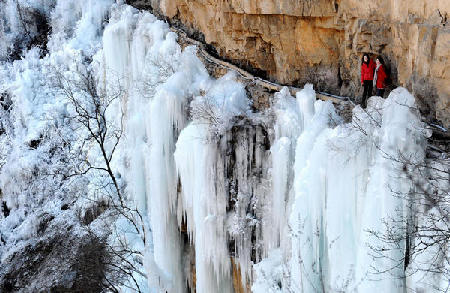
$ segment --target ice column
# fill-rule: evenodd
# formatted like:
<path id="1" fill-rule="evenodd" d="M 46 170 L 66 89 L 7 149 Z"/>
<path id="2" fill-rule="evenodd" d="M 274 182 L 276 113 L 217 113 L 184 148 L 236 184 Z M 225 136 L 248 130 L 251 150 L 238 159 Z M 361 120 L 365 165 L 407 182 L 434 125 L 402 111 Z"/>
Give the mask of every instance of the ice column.
<path id="1" fill-rule="evenodd" d="M 221 177 L 220 164 L 222 160 L 215 144 L 208 141 L 209 135 L 208 125 L 197 123 L 192 123 L 183 130 L 178 140 L 175 155 L 175 159 L 183 190 L 183 203 L 187 216 L 187 220 L 192 234 L 195 247 L 196 281 L 196 288 L 198 293 L 215 292 L 232 292 L 232 284 L 230 276 L 230 264 L 226 239 L 226 232 L 224 223 L 228 199 L 223 186 L 224 181 L 223 172 Z"/>

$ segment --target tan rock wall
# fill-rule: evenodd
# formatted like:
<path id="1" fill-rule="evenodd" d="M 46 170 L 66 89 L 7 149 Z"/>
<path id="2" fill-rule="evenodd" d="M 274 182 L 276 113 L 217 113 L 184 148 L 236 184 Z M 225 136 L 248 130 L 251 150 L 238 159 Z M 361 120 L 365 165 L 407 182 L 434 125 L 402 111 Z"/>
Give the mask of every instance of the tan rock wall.
<path id="1" fill-rule="evenodd" d="M 307 82 L 314 82 L 317 89 L 349 96 L 360 96 L 360 87 L 359 76 L 361 55 L 365 52 L 383 56 L 391 72 L 392 86 L 405 86 L 418 97 L 422 112 L 430 118 L 437 118 L 443 121 L 446 126 L 450 126 L 450 28 L 448 20 L 450 16 L 450 0 L 232 0 L 142 0 L 137 3 L 143 5 L 151 5 L 154 10 L 168 17 L 170 21 L 180 23 L 193 33 L 200 32 L 204 41 L 214 47 L 218 55 L 250 71 L 279 83 L 300 86 Z"/>

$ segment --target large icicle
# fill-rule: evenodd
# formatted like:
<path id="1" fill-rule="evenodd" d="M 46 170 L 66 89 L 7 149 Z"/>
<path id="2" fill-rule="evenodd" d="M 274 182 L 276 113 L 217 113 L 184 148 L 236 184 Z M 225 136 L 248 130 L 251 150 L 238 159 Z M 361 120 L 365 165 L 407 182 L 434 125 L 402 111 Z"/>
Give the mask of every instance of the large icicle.
<path id="1" fill-rule="evenodd" d="M 247 113 L 249 109 L 249 102 L 242 86 L 234 81 L 232 75 L 227 75 L 216 81 L 204 81 L 202 95 L 196 97 L 191 105 L 194 119 L 181 133 L 176 145 L 175 160 L 182 187 L 183 212 L 195 247 L 196 289 L 198 293 L 215 292 L 233 292 L 231 276 L 231 265 L 227 240 L 226 217 L 228 202 L 228 193 L 226 189 L 224 158 L 218 147 L 216 139 L 230 128 L 233 117 Z"/>
<path id="2" fill-rule="evenodd" d="M 220 168 L 221 159 L 215 144 L 208 141 L 210 135 L 208 125 L 195 123 L 190 125 L 182 131 L 177 144 L 175 155 L 176 163 L 182 186 L 183 200 L 183 205 L 186 212 L 188 226 L 191 231 L 195 248 L 196 288 L 198 293 L 215 292 L 232 292 L 232 283 L 230 273 L 230 264 L 227 245 L 224 221 L 226 216 L 227 198 L 223 185 L 224 181 Z"/>
<path id="3" fill-rule="evenodd" d="M 149 170 L 150 176 L 150 186 L 149 190 L 150 196 L 150 212 L 154 242 L 155 260 L 171 277 L 172 288 L 164 288 L 170 292 L 181 292 L 185 290 L 186 278 L 183 274 L 182 243 L 178 227 L 177 214 L 177 192 L 178 180 L 176 172 L 174 159 L 175 143 L 179 133 L 186 123 L 186 107 L 189 97 L 199 92 L 195 87 L 195 79 L 201 77 L 207 79 L 208 77 L 203 67 L 196 57 L 193 48 L 188 48 L 182 54 L 180 71 L 171 76 L 164 85 L 159 88 L 151 103 L 150 118 L 150 125 L 151 129 L 150 136 L 151 145 Z"/>
<path id="4" fill-rule="evenodd" d="M 272 180 L 272 188 L 271 207 L 269 211 L 270 218 L 267 223 L 263 228 L 263 240 L 265 244 L 266 254 L 269 250 L 282 246 L 282 251 L 287 252 L 288 248 L 286 241 L 288 240 L 288 228 L 286 215 L 290 213 L 291 202 L 290 191 L 293 180 L 293 169 L 296 141 L 301 131 L 301 115 L 297 106 L 297 102 L 290 94 L 287 88 L 283 88 L 281 92 L 275 95 L 274 111 L 276 120 L 274 125 L 275 139 L 270 151 L 272 156 L 272 168 L 271 172 Z"/>
<path id="5" fill-rule="evenodd" d="M 305 95 L 303 103 L 299 101 L 305 128 L 297 142 L 295 165 L 295 201 L 292 211 L 290 221 L 293 229 L 291 271 L 292 277 L 291 286 L 295 292 L 319 292 L 324 291 L 322 279 L 326 276 L 327 262 L 327 246 L 324 238 L 325 220 L 323 213 L 326 205 L 326 182 L 327 178 L 326 169 L 326 135 L 321 134 L 337 119 L 333 105 L 328 102 L 316 101 L 312 109 L 311 104 L 314 100 Z M 315 113 L 311 113 L 313 108 Z"/>

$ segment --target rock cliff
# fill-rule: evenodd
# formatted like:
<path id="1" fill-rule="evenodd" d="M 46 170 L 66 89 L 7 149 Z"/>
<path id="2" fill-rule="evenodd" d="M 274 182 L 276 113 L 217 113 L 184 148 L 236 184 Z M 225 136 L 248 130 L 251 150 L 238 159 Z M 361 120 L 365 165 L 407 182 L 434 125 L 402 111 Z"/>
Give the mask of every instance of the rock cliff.
<path id="1" fill-rule="evenodd" d="M 130 3 L 140 8 L 150 9 L 164 17 L 172 23 L 182 26 L 188 33 L 211 46 L 211 50 L 221 57 L 251 72 L 282 84 L 301 86 L 306 82 L 313 82 L 318 89 L 341 95 L 359 97 L 361 88 L 359 83 L 360 61 L 363 52 L 383 56 L 390 73 L 390 88 L 397 86 L 405 86 L 418 98 L 422 113 L 430 119 L 436 118 L 442 121 L 444 125 L 449 126 L 450 90 L 450 30 L 448 23 L 450 8 L 447 0 L 426 1 L 390 0 L 373 1 L 369 0 L 214 0 L 131 0 Z"/>

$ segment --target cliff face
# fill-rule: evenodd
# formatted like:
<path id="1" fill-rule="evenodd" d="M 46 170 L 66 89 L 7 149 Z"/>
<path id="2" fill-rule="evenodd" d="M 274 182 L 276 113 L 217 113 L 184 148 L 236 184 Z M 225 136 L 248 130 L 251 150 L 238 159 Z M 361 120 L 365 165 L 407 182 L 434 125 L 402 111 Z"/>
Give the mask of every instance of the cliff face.
<path id="1" fill-rule="evenodd" d="M 171 21 L 180 23 L 193 34 L 200 33 L 200 38 L 214 47 L 218 55 L 240 66 L 279 83 L 301 86 L 308 81 L 313 82 L 318 89 L 349 96 L 360 96 L 360 59 L 363 52 L 383 56 L 390 72 L 393 86 L 405 86 L 418 98 L 422 113 L 431 118 L 441 119 L 445 125 L 449 125 L 450 75 L 450 30 L 448 26 L 449 5 L 447 0 L 426 1 L 390 0 L 375 1 L 369 0 L 262 0 L 193 0 L 146 0 L 144 1 L 128 1 L 139 7 L 150 7 L 156 12 L 165 16 Z"/>

